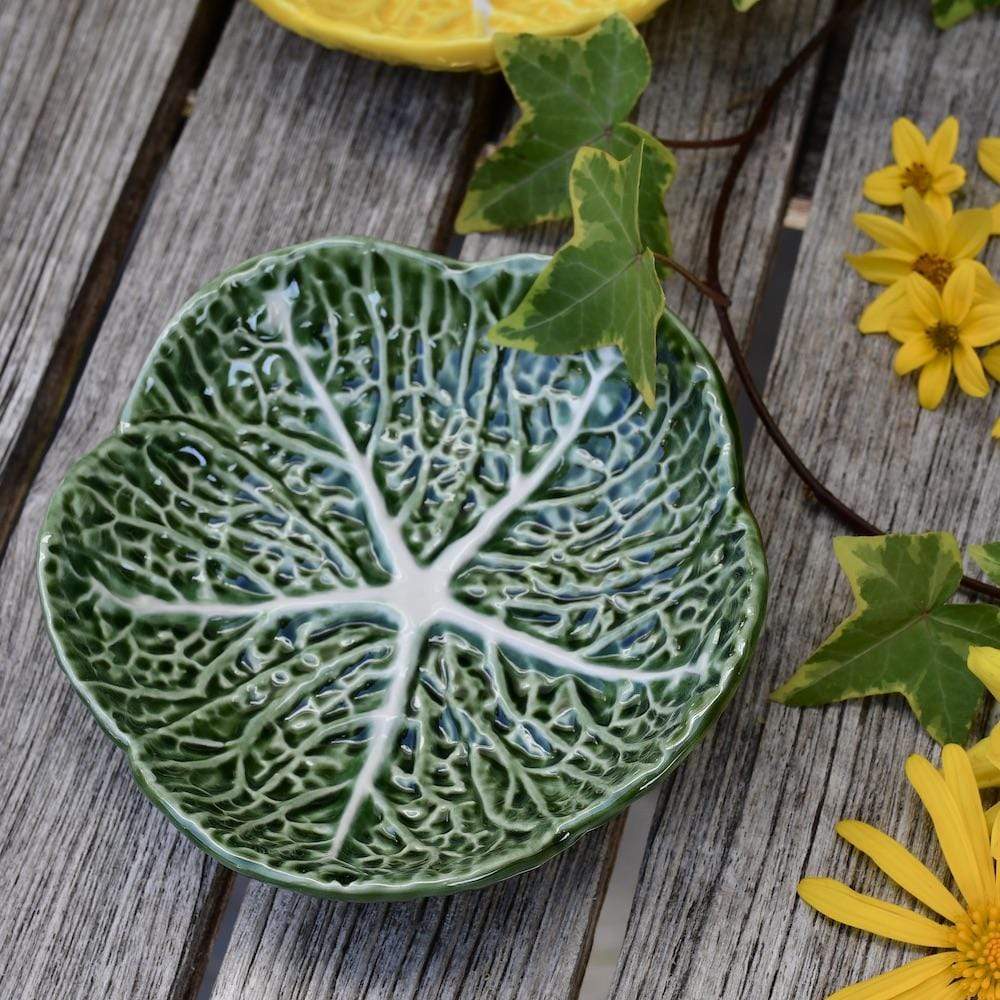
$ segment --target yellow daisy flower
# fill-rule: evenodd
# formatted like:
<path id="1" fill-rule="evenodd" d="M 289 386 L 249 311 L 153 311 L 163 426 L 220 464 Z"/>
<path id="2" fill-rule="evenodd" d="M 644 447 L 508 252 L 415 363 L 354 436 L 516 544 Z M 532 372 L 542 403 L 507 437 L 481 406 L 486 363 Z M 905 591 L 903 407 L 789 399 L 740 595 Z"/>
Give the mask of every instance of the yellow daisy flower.
<path id="1" fill-rule="evenodd" d="M 798 886 L 799 895 L 806 903 L 834 921 L 899 942 L 939 950 L 872 979 L 838 990 L 828 1000 L 1000 1000 L 1000 883 L 994 859 L 1000 855 L 1000 823 L 992 827 L 992 838 L 968 756 L 960 746 L 945 746 L 940 771 L 922 756 L 910 756 L 905 773 L 930 815 L 940 847 L 964 903 L 902 845 L 875 828 L 859 821 L 843 821 L 836 826 L 837 834 L 868 857 L 905 892 L 943 918 L 943 922 L 854 891 L 830 878 L 806 878 Z"/>
<path id="2" fill-rule="evenodd" d="M 966 177 L 965 169 L 952 162 L 959 141 L 959 122 L 954 116 L 945 119 L 928 142 L 923 133 L 909 118 L 898 118 L 892 126 L 892 148 L 896 163 L 869 175 L 864 182 L 863 195 L 871 201 L 883 206 L 896 206 L 903 204 L 903 193 L 912 188 L 933 208 L 948 219 L 952 214 L 952 204 L 950 196 L 964 184 Z"/>
<path id="3" fill-rule="evenodd" d="M 903 282 L 905 294 L 889 322 L 889 334 L 902 344 L 894 359 L 894 371 L 903 376 L 919 369 L 918 394 L 920 405 L 927 409 L 935 410 L 946 393 L 953 370 L 962 390 L 971 396 L 982 397 L 988 395 L 989 387 L 982 365 L 975 349 L 1000 341 L 1000 306 L 987 302 L 975 304 L 977 268 L 966 260 L 956 267 L 941 292 L 921 274 L 913 273 Z"/>
<path id="4" fill-rule="evenodd" d="M 1000 184 L 1000 137 L 990 137 L 980 141 L 978 152 L 979 163 L 982 168 L 996 183 Z M 993 226 L 993 235 L 1000 235 L 1000 202 L 992 208 Z"/>
<path id="5" fill-rule="evenodd" d="M 859 255 L 848 254 L 846 259 L 865 280 L 888 287 L 865 310 L 859 322 L 861 333 L 886 332 L 891 316 L 904 297 L 903 279 L 915 272 L 929 280 L 940 292 L 960 261 L 976 258 L 989 240 L 992 220 L 989 210 L 975 209 L 958 212 L 947 220 L 925 204 L 912 188 L 903 193 L 905 220 L 902 224 L 884 216 L 860 212 L 855 217 L 855 224 L 882 247 Z"/>

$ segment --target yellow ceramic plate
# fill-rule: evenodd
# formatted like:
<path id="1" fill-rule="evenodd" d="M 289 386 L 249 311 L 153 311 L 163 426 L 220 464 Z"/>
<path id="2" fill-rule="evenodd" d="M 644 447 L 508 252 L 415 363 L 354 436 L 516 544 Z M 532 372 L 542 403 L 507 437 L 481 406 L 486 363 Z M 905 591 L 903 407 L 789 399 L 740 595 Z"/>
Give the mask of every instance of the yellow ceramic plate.
<path id="1" fill-rule="evenodd" d="M 436 70 L 489 69 L 497 66 L 492 37 L 494 33 L 574 34 L 588 29 L 618 10 L 636 21 L 647 17 L 666 0 L 253 0 L 263 11 L 291 30 L 331 47 L 347 49 L 366 56 L 388 61 L 409 63 Z"/>

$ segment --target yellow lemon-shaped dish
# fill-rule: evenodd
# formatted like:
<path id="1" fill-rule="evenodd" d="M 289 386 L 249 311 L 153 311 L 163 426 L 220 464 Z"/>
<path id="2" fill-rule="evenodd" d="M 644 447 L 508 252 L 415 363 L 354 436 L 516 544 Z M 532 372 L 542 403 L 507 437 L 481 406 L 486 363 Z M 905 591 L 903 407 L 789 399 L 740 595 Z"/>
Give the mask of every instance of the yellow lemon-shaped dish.
<path id="1" fill-rule="evenodd" d="M 649 16 L 666 0 L 253 0 L 264 12 L 288 28 L 329 47 L 345 49 L 368 57 L 440 70 L 492 69 L 497 63 L 493 40 L 495 33 L 523 33 L 563 35 L 585 31 L 617 11 L 637 22 Z"/>

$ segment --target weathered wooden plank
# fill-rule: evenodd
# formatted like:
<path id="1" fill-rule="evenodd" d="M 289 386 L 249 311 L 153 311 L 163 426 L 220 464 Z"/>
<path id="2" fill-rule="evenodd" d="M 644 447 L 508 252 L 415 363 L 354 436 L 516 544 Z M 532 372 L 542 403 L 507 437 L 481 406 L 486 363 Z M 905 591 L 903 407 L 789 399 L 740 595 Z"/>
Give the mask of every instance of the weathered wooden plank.
<path id="1" fill-rule="evenodd" d="M 749 460 L 750 494 L 768 542 L 773 584 L 768 632 L 740 693 L 711 736 L 663 790 L 612 996 L 637 1000 L 707 996 L 723 998 L 823 997 L 841 986 L 900 963 L 904 950 L 834 926 L 795 901 L 795 882 L 806 873 L 842 876 L 858 888 L 904 903 L 870 867 L 832 835 L 840 817 L 860 817 L 901 838 L 933 863 L 929 825 L 901 773 L 906 755 L 932 749 L 901 699 L 884 698 L 808 711 L 784 708 L 766 700 L 771 692 L 850 609 L 853 601 L 832 556 L 831 537 L 844 529 L 816 508 L 766 438 L 754 439 Z M 908 113 L 929 129 L 950 112 L 963 121 L 962 161 L 972 167 L 977 136 L 1000 129 L 1000 76 L 995 57 L 1000 40 L 1000 21 L 984 17 L 943 36 L 905 0 L 870 3 L 858 28 L 766 394 L 798 448 L 824 480 L 859 510 L 895 530 L 953 529 L 966 542 L 995 536 L 1000 454 L 987 438 L 995 407 L 953 395 L 940 413 L 919 412 L 913 384 L 897 379 L 889 370 L 893 347 L 887 338 L 861 339 L 852 324 L 872 292 L 842 261 L 842 252 L 866 245 L 852 227 L 863 175 L 888 161 L 891 120 Z M 996 198 L 987 181 L 971 169 L 973 202 Z"/>
<path id="2" fill-rule="evenodd" d="M 255 885 L 250 888 L 214 994 L 216 1000 L 260 1000 L 283 997 L 394 998 L 570 998 L 577 994 L 620 827 L 616 824 L 588 835 L 581 845 L 530 874 L 482 892 L 422 903 L 392 906 L 322 903 Z M 719 135 L 745 127 L 753 106 L 744 99 L 759 92 L 830 11 L 830 0 L 807 3 L 773 0 L 756 20 L 725 12 L 708 24 L 698 0 L 673 2 L 647 30 L 656 65 L 654 83 L 641 108 L 640 120 L 651 129 L 676 136 Z M 756 247 L 749 259 L 738 261 L 739 246 L 727 260 L 727 271 L 737 271 L 742 321 L 749 321 L 784 207 L 784 192 L 794 161 L 811 84 L 808 75 L 788 94 L 770 139 L 760 150 L 739 193 L 734 216 L 746 230 L 743 245 Z M 685 154 L 671 202 L 675 208 L 678 255 L 696 261 L 705 251 L 709 206 L 729 160 L 725 154 Z M 527 235 L 470 237 L 461 249 L 464 259 L 486 258 L 525 249 L 552 249 L 559 235 L 551 228 Z M 680 308 L 701 321 L 704 305 L 677 281 L 672 289 Z M 753 60 L 745 58 L 750 46 L 756 46 Z M 767 175 L 764 185 L 751 180 Z"/>
<path id="3" fill-rule="evenodd" d="M 413 243 L 430 241 L 438 206 L 449 199 L 462 159 L 475 88 L 472 81 L 393 69 L 328 52 L 280 29 L 248 5 L 237 6 L 193 114 L 170 161 L 66 418 L 41 470 L 3 564 L 0 595 L 4 626 L 0 638 L 0 729 L 11 741 L 0 761 L 5 807 L 0 812 L 0 899 L 0 995 L 15 997 L 90 998 L 96 996 L 164 998 L 190 995 L 189 954 L 210 921 L 218 895 L 207 887 L 222 871 L 183 838 L 134 788 L 123 755 L 110 745 L 59 674 L 45 636 L 34 587 L 35 542 L 45 503 L 71 461 L 112 430 L 130 385 L 160 328 L 184 299 L 213 274 L 264 249 L 330 233 L 366 231 Z"/>
<path id="4" fill-rule="evenodd" d="M 90 310 L 96 314 L 106 305 L 120 261 L 113 259 L 115 249 L 123 249 L 142 204 L 135 191 L 115 247 L 100 245 L 117 207 L 188 35 L 197 22 L 197 0 L 172 3 L 81 0 L 46 0 L 37 4 L 4 4 L 0 10 L 0 237 L 0 471 L 8 465 L 12 443 L 21 429 L 84 280 L 95 286 L 85 290 L 96 295 Z M 159 124 L 167 144 L 178 126 L 181 92 L 171 120 Z M 135 183 L 150 187 L 156 162 Z M 97 274 L 90 271 L 100 247 Z M 83 326 L 87 317 L 77 317 L 75 327 Z M 45 391 L 50 398 L 57 391 L 50 384 Z"/>

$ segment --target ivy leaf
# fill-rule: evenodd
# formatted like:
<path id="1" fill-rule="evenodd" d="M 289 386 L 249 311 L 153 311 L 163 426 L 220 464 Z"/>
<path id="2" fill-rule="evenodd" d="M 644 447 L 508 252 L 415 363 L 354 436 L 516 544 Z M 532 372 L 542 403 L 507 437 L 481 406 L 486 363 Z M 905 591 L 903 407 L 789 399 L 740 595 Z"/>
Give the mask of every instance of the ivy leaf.
<path id="1" fill-rule="evenodd" d="M 916 535 L 892 535 L 873 538 L 837 538 L 834 543 L 835 554 L 851 584 L 858 607 L 773 697 L 786 705 L 811 706 L 877 694 L 902 693 L 928 733 L 940 743 L 965 742 L 983 687 L 966 667 L 969 645 L 1000 646 L 1000 612 L 985 604 L 957 605 L 947 603 L 957 590 L 962 574 L 962 561 L 955 538 L 946 532 Z"/>
<path id="2" fill-rule="evenodd" d="M 969 552 L 972 558 L 994 584 L 1000 586 L 1000 542 L 994 542 L 983 545 L 971 546 Z"/>
<path id="3" fill-rule="evenodd" d="M 575 156 L 582 147 L 599 148 L 621 160 L 645 146 L 641 211 L 643 238 L 647 246 L 669 256 L 669 232 L 663 198 L 677 168 L 672 152 L 647 133 L 626 121 L 650 79 L 651 61 L 643 40 L 626 16 L 614 15 L 590 32 L 575 37 L 551 38 L 529 35 L 496 35 L 499 62 L 523 115 L 497 150 L 475 172 L 457 218 L 456 229 L 462 233 L 518 228 L 572 215 L 568 183 Z"/>
<path id="4" fill-rule="evenodd" d="M 572 353 L 615 344 L 622 351 L 629 373 L 649 407 L 654 405 L 656 374 L 656 326 L 666 307 L 652 252 L 643 247 L 638 220 L 643 157 L 641 149 L 622 162 L 597 149 L 583 147 L 575 157 L 570 180 L 575 235 L 549 262 L 518 307 L 492 327 L 489 336 L 494 343 L 546 355 Z"/>
<path id="5" fill-rule="evenodd" d="M 1000 0 L 932 0 L 932 9 L 935 22 L 939 28 L 946 29 L 955 25 L 979 12 L 1000 7 Z"/>

